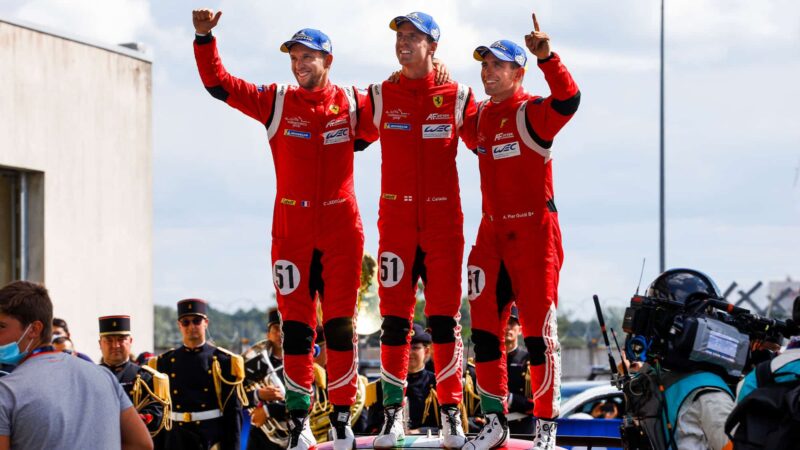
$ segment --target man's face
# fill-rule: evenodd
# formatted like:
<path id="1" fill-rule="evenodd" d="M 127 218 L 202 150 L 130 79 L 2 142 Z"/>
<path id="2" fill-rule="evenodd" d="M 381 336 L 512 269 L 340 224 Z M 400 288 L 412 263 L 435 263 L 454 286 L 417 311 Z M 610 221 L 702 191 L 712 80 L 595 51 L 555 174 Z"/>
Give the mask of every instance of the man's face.
<path id="1" fill-rule="evenodd" d="M 282 342 L 281 329 L 279 324 L 271 324 L 268 329 L 267 336 L 267 340 L 274 345 L 281 346 Z"/>
<path id="2" fill-rule="evenodd" d="M 103 360 L 106 364 L 114 366 L 122 363 L 128 360 L 130 356 L 130 352 L 132 341 L 132 337 L 128 335 L 104 335 L 106 336 L 101 336 L 99 341 Z"/>
<path id="3" fill-rule="evenodd" d="M 521 76 L 522 68 L 514 63 L 509 61 L 503 61 L 494 56 L 491 52 L 487 52 L 484 56 L 481 65 L 481 78 L 485 89 L 485 93 L 490 96 L 505 96 L 505 94 L 513 93 L 516 88 L 515 83 Z"/>
<path id="4" fill-rule="evenodd" d="M 292 71 L 299 85 L 303 88 L 311 90 L 323 87 L 323 83 L 327 79 L 326 75 L 331 65 L 333 56 L 324 52 L 311 49 L 301 44 L 293 44 L 289 50 Z"/>
<path id="5" fill-rule="evenodd" d="M 426 359 L 429 352 L 429 346 L 419 342 L 412 342 L 410 346 L 408 369 L 410 373 L 414 373 L 423 369 L 425 364 Z"/>
<path id="6" fill-rule="evenodd" d="M 13 317 L 0 313 L 0 345 L 5 345 L 13 342 L 17 342 L 22 336 L 25 330 L 25 328 L 20 321 Z M 20 342 L 20 351 L 24 350 L 26 342 Z"/>
<path id="7" fill-rule="evenodd" d="M 208 326 L 208 320 L 202 316 L 196 315 L 185 315 L 178 320 L 179 326 L 184 342 L 190 341 L 204 341 L 206 330 Z"/>
<path id="8" fill-rule="evenodd" d="M 412 66 L 421 64 L 425 62 L 428 55 L 432 55 L 435 51 L 437 47 L 437 43 L 429 41 L 427 35 L 420 31 L 412 24 L 406 21 L 400 24 L 396 33 L 396 55 L 401 66 Z"/>
<path id="9" fill-rule="evenodd" d="M 521 327 L 519 323 L 516 319 L 510 318 L 507 325 L 505 332 L 505 341 L 506 345 L 510 345 L 517 342 L 521 331 Z"/>

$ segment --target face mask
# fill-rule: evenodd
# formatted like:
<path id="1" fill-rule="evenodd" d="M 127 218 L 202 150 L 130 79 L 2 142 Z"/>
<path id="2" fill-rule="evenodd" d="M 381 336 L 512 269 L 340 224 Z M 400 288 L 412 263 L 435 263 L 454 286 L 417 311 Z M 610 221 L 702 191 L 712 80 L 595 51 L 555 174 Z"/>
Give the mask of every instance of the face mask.
<path id="1" fill-rule="evenodd" d="M 0 346 L 0 363 L 12 365 L 17 365 L 27 354 L 31 344 L 31 342 L 28 343 L 24 352 L 20 352 L 19 343 L 28 331 L 32 324 L 29 324 L 18 341 L 10 343 Z"/>

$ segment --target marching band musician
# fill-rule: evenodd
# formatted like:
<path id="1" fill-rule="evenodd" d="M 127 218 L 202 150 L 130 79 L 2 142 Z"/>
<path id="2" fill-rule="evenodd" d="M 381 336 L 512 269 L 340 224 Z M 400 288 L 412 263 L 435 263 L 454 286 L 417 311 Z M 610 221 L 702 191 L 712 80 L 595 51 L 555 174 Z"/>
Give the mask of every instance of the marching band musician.
<path id="1" fill-rule="evenodd" d="M 140 366 L 131 360 L 131 347 L 133 340 L 131 333 L 131 321 L 130 316 L 124 315 L 99 317 L 99 341 L 102 357 L 100 365 L 107 368 L 114 374 L 146 425 L 151 436 L 155 437 L 161 430 L 170 428 L 169 414 L 170 410 L 169 383 L 167 376 L 147 366 Z"/>

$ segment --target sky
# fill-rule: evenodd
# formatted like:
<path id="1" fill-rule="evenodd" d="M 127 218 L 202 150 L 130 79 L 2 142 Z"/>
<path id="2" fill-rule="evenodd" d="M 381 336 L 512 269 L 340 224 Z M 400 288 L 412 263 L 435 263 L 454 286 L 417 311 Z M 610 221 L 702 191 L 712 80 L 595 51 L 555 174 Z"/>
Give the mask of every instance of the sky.
<path id="1" fill-rule="evenodd" d="M 565 253 L 560 286 L 560 310 L 582 320 L 592 316 L 591 296 L 598 293 L 604 305 L 624 306 L 636 289 L 644 258 L 642 289 L 659 274 L 659 0 L 570 0 L 525 2 L 509 0 L 441 0 L 434 2 L 397 0 L 277 1 L 3 0 L 0 15 L 106 43 L 142 42 L 153 60 L 154 266 L 154 302 L 167 305 L 190 296 L 205 298 L 222 310 L 274 305 L 269 256 L 275 177 L 264 126 L 209 96 L 200 82 L 193 58 L 191 9 L 203 7 L 224 11 L 215 33 L 223 61 L 230 73 L 258 84 L 293 83 L 288 57 L 278 49 L 298 28 L 320 28 L 332 38 L 334 59 L 331 77 L 333 83 L 363 87 L 382 80 L 399 67 L 394 54 L 394 35 L 387 25 L 393 17 L 413 11 L 426 11 L 438 21 L 442 34 L 437 54 L 449 67 L 453 78 L 472 87 L 478 99 L 485 99 L 477 63 L 471 57 L 474 48 L 504 38 L 523 44 L 523 36 L 532 30 L 531 10 L 581 89 L 583 101 L 574 119 L 558 134 L 553 146 L 553 172 Z M 666 0 L 665 22 L 666 267 L 691 267 L 708 273 L 724 291 L 734 281 L 746 289 L 760 281 L 800 279 L 800 114 L 800 3 L 795 0 Z M 377 254 L 377 211 L 380 176 L 380 146 L 378 142 L 356 156 L 355 179 L 368 253 Z M 465 259 L 476 235 L 480 217 L 480 191 L 477 159 L 461 145 L 458 164 L 465 221 Z M 543 95 L 550 93 L 540 72 L 532 64 L 523 84 L 528 91 Z"/>

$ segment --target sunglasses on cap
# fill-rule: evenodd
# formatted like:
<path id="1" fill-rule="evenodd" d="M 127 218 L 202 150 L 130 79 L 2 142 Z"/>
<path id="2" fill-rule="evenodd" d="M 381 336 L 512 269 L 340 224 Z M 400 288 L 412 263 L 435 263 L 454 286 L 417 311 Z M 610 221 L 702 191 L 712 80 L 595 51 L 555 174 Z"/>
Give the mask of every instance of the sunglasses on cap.
<path id="1" fill-rule="evenodd" d="M 198 325 L 200 325 L 205 319 L 202 317 L 195 317 L 193 318 L 184 318 L 179 320 L 179 322 L 182 326 L 187 327 L 191 324 Z"/>

